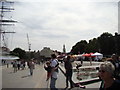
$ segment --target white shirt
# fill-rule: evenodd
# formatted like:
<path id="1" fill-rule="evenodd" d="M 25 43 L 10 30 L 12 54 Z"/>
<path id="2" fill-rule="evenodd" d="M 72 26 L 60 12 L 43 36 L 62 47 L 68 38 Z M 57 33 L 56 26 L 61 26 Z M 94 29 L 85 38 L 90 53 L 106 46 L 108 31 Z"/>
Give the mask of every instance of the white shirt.
<path id="1" fill-rule="evenodd" d="M 56 59 L 52 60 L 51 61 L 51 67 L 55 67 L 58 63 L 58 60 Z M 54 71 L 52 74 L 53 79 L 54 78 L 57 78 L 58 76 L 58 72 Z"/>

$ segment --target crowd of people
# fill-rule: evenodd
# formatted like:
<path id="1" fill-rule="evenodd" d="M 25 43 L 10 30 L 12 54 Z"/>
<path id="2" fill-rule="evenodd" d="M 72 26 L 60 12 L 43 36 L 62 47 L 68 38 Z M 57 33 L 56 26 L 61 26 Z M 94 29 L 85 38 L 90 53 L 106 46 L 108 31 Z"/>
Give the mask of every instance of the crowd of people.
<path id="1" fill-rule="evenodd" d="M 35 64 L 33 60 L 30 60 L 27 62 L 23 60 L 14 60 L 12 63 L 14 69 L 14 73 L 18 71 L 19 70 L 24 70 L 25 68 L 29 68 L 30 72 L 30 75 L 33 75 L 33 69 L 35 68 Z"/>
<path id="2" fill-rule="evenodd" d="M 12 66 L 13 64 L 14 72 L 16 72 L 21 69 L 21 70 L 26 69 L 24 68 L 28 65 L 25 63 L 28 63 L 22 60 L 21 61 L 19 60 L 13 60 L 15 61 L 11 62 Z"/>
<path id="3" fill-rule="evenodd" d="M 99 90 L 119 90 L 120 88 L 120 60 L 118 55 L 114 54 L 111 56 L 112 57 L 108 59 L 101 64 L 100 65 L 98 75 L 101 80 L 101 84 Z M 46 81 L 49 81 L 50 79 L 50 85 L 49 85 L 51 90 L 57 90 L 56 83 L 56 82 L 59 77 L 58 78 L 59 70 L 59 63 L 56 55 L 54 54 L 52 54 L 50 59 L 49 60 L 45 62 L 44 67 L 44 68 L 47 72 L 47 76 Z M 67 88 L 71 89 L 75 87 L 75 85 L 72 79 L 73 75 L 73 68 L 72 63 L 73 61 L 71 56 L 69 55 L 68 55 L 64 58 L 64 59 L 63 63 L 64 61 L 65 74 L 64 72 L 66 79 L 66 85 L 65 89 L 67 89 Z M 23 70 L 27 67 L 28 67 L 30 71 L 30 75 L 32 76 L 33 75 L 33 71 L 35 68 L 35 62 L 32 60 L 30 60 L 27 62 L 23 60 L 19 61 L 16 60 L 13 62 L 12 63 L 14 69 L 14 72 L 17 72 L 19 70 Z M 79 69 L 79 67 L 76 68 Z M 81 64 L 80 67 L 82 66 Z"/>
<path id="4" fill-rule="evenodd" d="M 98 75 L 101 80 L 101 84 L 99 90 L 119 90 L 120 88 L 120 61 L 118 56 L 114 54 L 113 54 L 110 59 L 109 59 L 105 61 L 101 64 L 100 65 Z M 56 85 L 56 81 L 58 77 L 58 70 L 56 70 L 60 67 L 56 64 L 58 64 L 58 61 L 55 55 L 55 54 L 51 55 L 51 58 L 52 56 L 51 60 L 46 62 L 46 65 L 48 65 L 43 67 L 48 71 L 47 78 L 48 81 L 50 78 L 51 82 L 50 80 L 50 86 L 51 90 L 57 90 L 56 86 L 54 85 Z M 72 73 L 73 75 L 72 66 L 71 62 L 72 63 L 70 55 L 68 55 L 64 61 L 65 74 L 66 80 L 66 85 L 65 89 L 69 88 L 68 87 L 72 88 L 75 87 L 74 83 L 72 79 Z M 70 86 L 69 85 L 70 82 Z"/>

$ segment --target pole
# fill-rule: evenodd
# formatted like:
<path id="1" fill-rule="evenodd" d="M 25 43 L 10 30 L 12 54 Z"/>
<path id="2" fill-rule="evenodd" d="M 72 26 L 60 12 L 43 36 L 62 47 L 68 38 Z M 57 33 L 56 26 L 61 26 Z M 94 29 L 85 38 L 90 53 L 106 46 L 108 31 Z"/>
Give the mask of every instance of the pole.
<path id="1" fill-rule="evenodd" d="M 28 59 L 32 58 L 30 56 L 31 45 L 29 41 L 29 37 L 27 33 L 27 37 L 28 45 L 28 50 L 29 52 Z"/>

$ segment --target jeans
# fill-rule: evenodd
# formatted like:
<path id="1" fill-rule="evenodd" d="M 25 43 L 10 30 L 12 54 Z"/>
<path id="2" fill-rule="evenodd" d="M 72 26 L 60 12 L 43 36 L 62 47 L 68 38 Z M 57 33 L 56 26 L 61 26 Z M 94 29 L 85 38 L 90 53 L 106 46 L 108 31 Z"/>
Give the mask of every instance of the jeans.
<path id="1" fill-rule="evenodd" d="M 57 78 L 55 78 L 51 77 L 51 79 L 50 86 L 51 90 L 57 90 L 55 86 Z"/>
<path id="2" fill-rule="evenodd" d="M 33 68 L 30 68 L 30 75 L 33 75 Z"/>

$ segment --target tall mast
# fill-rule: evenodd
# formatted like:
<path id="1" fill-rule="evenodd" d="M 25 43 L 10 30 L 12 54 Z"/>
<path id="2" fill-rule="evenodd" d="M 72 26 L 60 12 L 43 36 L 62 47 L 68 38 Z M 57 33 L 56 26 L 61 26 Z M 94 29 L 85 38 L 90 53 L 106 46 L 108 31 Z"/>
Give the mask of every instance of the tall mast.
<path id="1" fill-rule="evenodd" d="M 30 43 L 28 33 L 27 35 L 28 47 L 29 53 L 31 49 L 31 44 Z"/>
<path id="2" fill-rule="evenodd" d="M 32 59 L 31 58 L 30 52 L 31 48 L 31 44 L 30 43 L 28 34 L 27 33 L 27 37 L 28 47 L 29 52 L 28 55 L 28 60 Z"/>
<path id="3" fill-rule="evenodd" d="M 10 7 L 14 2 L 9 1 L 5 0 L 1 0 L 0 3 L 0 47 L 7 47 L 7 45 L 5 41 L 5 34 L 8 33 L 14 33 L 16 32 L 7 31 L 3 30 L 4 25 L 5 26 L 10 26 L 15 24 L 12 24 L 16 22 L 16 21 L 8 19 L 4 19 L 7 17 L 5 17 L 5 13 L 10 12 L 13 10 L 14 10 L 14 9 Z M 3 42 L 3 46 L 2 44 Z"/>

